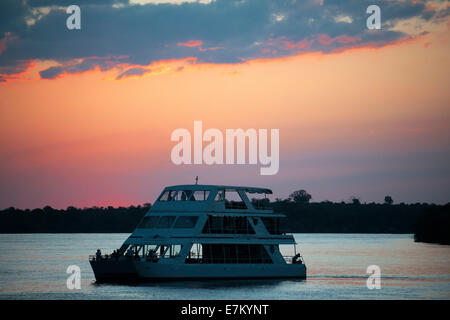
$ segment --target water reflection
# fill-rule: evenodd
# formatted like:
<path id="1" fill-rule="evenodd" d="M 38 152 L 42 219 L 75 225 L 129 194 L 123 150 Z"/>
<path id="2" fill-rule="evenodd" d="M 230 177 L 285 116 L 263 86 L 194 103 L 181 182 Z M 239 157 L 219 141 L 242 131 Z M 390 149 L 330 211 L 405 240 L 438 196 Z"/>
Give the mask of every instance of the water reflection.
<path id="1" fill-rule="evenodd" d="M 274 288 L 288 284 L 299 284 L 306 283 L 307 279 L 259 279 L 255 280 L 247 279 L 242 279 L 220 280 L 207 279 L 205 280 L 200 280 L 196 281 L 190 280 L 181 280 L 165 281 L 153 282 L 149 281 L 141 283 L 100 283 L 93 281 L 92 286 L 101 286 L 105 287 L 110 286 L 122 286 L 127 285 L 135 287 L 146 287 L 150 288 L 155 287 L 161 287 L 177 289 L 178 288 L 203 288 L 207 289 L 238 288 L 258 288 L 262 287 L 269 288 Z"/>
<path id="2" fill-rule="evenodd" d="M 306 280 L 281 279 L 259 280 L 225 280 L 150 282 L 141 284 L 97 284 L 88 261 L 88 256 L 98 248 L 105 252 L 118 248 L 129 234 L 2 234 L 0 238 L 0 299 L 234 299 L 371 299 L 450 299 L 450 246 L 417 243 L 413 242 L 411 235 L 319 234 L 295 234 L 299 249 L 305 259 L 308 272 Z M 381 290 L 368 290 L 366 286 L 367 275 L 366 270 L 372 263 L 381 267 Z M 66 286 L 67 275 L 66 270 L 69 265 L 78 265 L 81 269 L 81 290 L 68 290 Z"/>

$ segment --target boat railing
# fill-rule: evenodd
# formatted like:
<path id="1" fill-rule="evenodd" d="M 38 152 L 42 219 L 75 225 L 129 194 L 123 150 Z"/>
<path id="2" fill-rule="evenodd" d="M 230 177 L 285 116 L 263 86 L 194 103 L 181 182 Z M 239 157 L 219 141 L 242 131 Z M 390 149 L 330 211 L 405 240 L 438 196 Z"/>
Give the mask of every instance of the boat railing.
<path id="1" fill-rule="evenodd" d="M 298 254 L 294 256 L 283 256 L 283 257 L 287 264 L 305 264 L 304 261 L 303 257 L 299 254 Z"/>
<path id="2" fill-rule="evenodd" d="M 108 254 L 104 254 L 98 257 L 101 259 L 97 259 L 97 255 L 89 255 L 89 261 L 102 261 L 113 260 L 111 261 L 117 260 L 115 261 L 126 259 L 131 260 L 135 259 L 136 260 L 141 260 L 144 258 L 148 261 L 156 261 L 160 259 L 162 257 L 158 254 L 153 255 L 155 256 L 145 256 L 145 257 L 141 255 L 120 255 Z"/>
<path id="3" fill-rule="evenodd" d="M 122 256 L 110 254 L 104 254 L 99 256 L 95 255 L 89 255 L 89 261 L 109 260 L 117 259 L 117 260 Z"/>

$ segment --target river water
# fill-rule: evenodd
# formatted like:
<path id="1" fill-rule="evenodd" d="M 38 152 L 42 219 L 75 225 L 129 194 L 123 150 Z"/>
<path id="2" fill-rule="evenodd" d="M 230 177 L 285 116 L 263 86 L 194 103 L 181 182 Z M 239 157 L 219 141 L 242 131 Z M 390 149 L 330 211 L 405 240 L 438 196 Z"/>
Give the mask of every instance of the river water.
<path id="1" fill-rule="evenodd" d="M 120 246 L 129 234 L 0 234 L 0 299 L 235 299 L 239 300 L 252 299 L 450 299 L 450 246 L 419 243 L 414 243 L 412 235 L 372 234 L 294 234 L 307 267 L 307 279 L 302 281 L 288 280 L 231 280 L 185 281 L 150 283 L 134 285 L 96 284 L 93 273 L 88 262 L 88 255 L 93 254 L 98 247 L 104 252 L 110 252 Z M 66 271 L 69 265 L 78 265 L 81 270 L 81 290 L 68 290 L 66 282 L 69 275 Z M 378 265 L 381 271 L 381 288 L 369 290 L 366 285 L 369 275 L 366 268 L 371 265 Z"/>

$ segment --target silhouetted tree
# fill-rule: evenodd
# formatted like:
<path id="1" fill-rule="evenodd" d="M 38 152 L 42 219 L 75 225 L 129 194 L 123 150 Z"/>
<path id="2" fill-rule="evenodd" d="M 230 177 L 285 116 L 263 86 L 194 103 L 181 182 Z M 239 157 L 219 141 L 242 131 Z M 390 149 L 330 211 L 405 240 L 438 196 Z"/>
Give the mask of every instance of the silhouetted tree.
<path id="1" fill-rule="evenodd" d="M 54 210 L 50 205 L 49 207 L 48 205 L 44 207 L 43 210 L 45 213 L 50 213 L 54 212 Z"/>
<path id="2" fill-rule="evenodd" d="M 392 197 L 388 195 L 389 196 L 385 196 L 384 201 L 385 204 L 391 205 L 393 204 L 393 200 Z"/>
<path id="3" fill-rule="evenodd" d="M 351 198 L 352 204 L 356 205 L 360 205 L 361 204 L 360 199 L 356 197 L 353 197 Z"/>
<path id="4" fill-rule="evenodd" d="M 299 203 L 309 203 L 309 202 L 312 198 L 312 197 L 307 191 L 303 190 L 297 190 L 299 191 L 295 191 L 288 197 L 291 198 L 294 202 Z"/>

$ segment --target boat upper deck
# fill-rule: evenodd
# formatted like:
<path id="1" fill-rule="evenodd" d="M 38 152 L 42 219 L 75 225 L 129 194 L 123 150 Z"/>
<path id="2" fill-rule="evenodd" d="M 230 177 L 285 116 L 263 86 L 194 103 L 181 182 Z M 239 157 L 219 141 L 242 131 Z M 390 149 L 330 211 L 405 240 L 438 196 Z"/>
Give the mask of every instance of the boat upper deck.
<path id="1" fill-rule="evenodd" d="M 270 202 L 266 195 L 272 193 L 271 189 L 236 186 L 199 185 L 182 185 L 166 187 L 148 212 L 140 222 L 127 241 L 128 244 L 162 243 L 185 241 L 199 239 L 203 242 L 224 243 L 228 242 L 235 243 L 291 243 L 295 242 L 292 236 L 286 235 L 280 221 L 285 215 L 273 212 L 273 209 L 269 207 Z"/>
<path id="2" fill-rule="evenodd" d="M 209 190 L 211 191 L 221 189 L 227 189 L 242 190 L 246 192 L 264 194 L 272 194 L 272 190 L 265 188 L 254 187 L 238 186 L 215 185 L 202 185 L 194 184 L 192 185 L 179 185 L 166 187 L 164 190 L 187 190 L 185 189 L 192 190 Z"/>
<path id="3" fill-rule="evenodd" d="M 272 209 L 269 206 L 270 202 L 266 195 L 273 193 L 270 189 L 262 188 L 239 186 L 207 185 L 196 185 L 181 185 L 166 187 L 156 201 L 150 211 L 155 212 L 204 213 L 242 214 L 251 215 L 260 215 L 274 214 Z"/>

